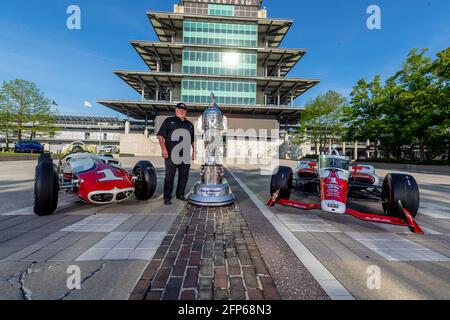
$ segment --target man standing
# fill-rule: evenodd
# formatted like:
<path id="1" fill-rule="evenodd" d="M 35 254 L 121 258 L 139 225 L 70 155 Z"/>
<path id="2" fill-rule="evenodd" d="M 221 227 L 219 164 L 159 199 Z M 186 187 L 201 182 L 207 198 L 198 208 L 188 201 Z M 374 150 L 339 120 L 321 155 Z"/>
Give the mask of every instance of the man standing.
<path id="1" fill-rule="evenodd" d="M 186 201 L 185 195 L 185 191 L 189 177 L 191 162 L 195 160 L 195 138 L 194 127 L 192 123 L 186 119 L 187 111 L 187 107 L 185 103 L 180 103 L 176 106 L 175 117 L 168 117 L 163 123 L 158 133 L 158 137 L 162 152 L 162 156 L 165 160 L 164 205 L 171 205 L 172 196 L 176 171 L 178 170 L 178 181 L 176 195 L 178 200 Z M 192 151 L 192 157 L 189 156 Z"/>

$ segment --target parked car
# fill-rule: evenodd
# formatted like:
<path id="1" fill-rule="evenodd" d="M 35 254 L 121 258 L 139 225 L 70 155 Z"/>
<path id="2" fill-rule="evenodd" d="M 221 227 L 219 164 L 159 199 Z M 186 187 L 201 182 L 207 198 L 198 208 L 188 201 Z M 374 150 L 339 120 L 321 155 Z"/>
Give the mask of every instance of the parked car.
<path id="1" fill-rule="evenodd" d="M 101 146 L 98 148 L 98 152 L 101 153 L 110 153 L 108 154 L 115 153 L 119 153 L 119 148 L 116 146 L 108 145 L 106 146 Z"/>
<path id="2" fill-rule="evenodd" d="M 43 153 L 44 151 L 44 145 L 37 141 L 22 141 L 18 143 L 17 143 L 14 148 L 14 152 L 19 153 Z"/>

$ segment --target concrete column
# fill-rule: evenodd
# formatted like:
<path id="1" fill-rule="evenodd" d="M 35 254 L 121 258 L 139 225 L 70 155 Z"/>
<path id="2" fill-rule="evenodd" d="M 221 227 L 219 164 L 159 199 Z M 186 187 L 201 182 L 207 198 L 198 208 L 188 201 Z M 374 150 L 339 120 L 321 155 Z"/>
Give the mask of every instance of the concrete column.
<path id="1" fill-rule="evenodd" d="M 345 157 L 346 154 L 346 142 L 344 141 L 343 143 L 342 152 Z"/>
<path id="2" fill-rule="evenodd" d="M 264 104 L 267 105 L 267 94 L 265 94 L 264 97 Z"/>
<path id="3" fill-rule="evenodd" d="M 291 102 L 291 107 L 292 107 L 295 105 L 293 104 L 294 98 L 292 94 L 291 96 L 291 100 L 290 98 Z"/>
<path id="4" fill-rule="evenodd" d="M 155 101 L 159 101 L 160 100 L 159 97 L 160 96 L 159 93 L 159 89 L 156 89 L 155 100 Z"/>
<path id="5" fill-rule="evenodd" d="M 160 72 L 161 67 L 160 64 L 160 60 L 158 57 L 157 62 L 157 66 L 156 71 L 159 72 Z"/>
<path id="6" fill-rule="evenodd" d="M 125 134 L 130 134 L 130 122 L 131 121 L 127 120 L 125 122 Z"/>
<path id="7" fill-rule="evenodd" d="M 366 156 L 367 160 L 369 157 L 369 153 L 370 141 L 369 138 L 366 142 Z"/>
<path id="8" fill-rule="evenodd" d="M 281 99 L 280 92 L 278 92 L 277 99 L 277 105 L 280 106 L 281 104 Z"/>
<path id="9" fill-rule="evenodd" d="M 144 134 L 147 138 L 149 136 L 148 125 L 148 117 L 146 113 L 145 119 Z"/>
<path id="10" fill-rule="evenodd" d="M 145 90 L 144 86 L 142 86 L 141 97 L 141 101 L 144 101 L 145 99 Z"/>
<path id="11" fill-rule="evenodd" d="M 355 141 L 354 148 L 354 160 L 357 160 L 358 158 L 358 141 Z"/>

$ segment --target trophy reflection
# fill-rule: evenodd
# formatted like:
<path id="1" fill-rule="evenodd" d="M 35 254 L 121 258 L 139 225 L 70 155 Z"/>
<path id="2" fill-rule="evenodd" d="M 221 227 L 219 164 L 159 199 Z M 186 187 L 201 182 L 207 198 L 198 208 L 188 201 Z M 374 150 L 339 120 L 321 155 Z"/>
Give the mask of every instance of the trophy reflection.
<path id="1" fill-rule="evenodd" d="M 228 183 L 224 177 L 223 158 L 223 149 L 224 145 L 223 140 L 227 127 L 226 121 L 215 100 L 214 94 L 211 94 L 211 105 L 203 112 L 200 131 L 204 134 L 205 146 L 205 159 L 206 163 L 201 167 L 201 180 L 194 187 L 194 191 L 189 197 L 188 201 L 193 204 L 201 206 L 224 206 L 235 202 L 235 198 Z"/>

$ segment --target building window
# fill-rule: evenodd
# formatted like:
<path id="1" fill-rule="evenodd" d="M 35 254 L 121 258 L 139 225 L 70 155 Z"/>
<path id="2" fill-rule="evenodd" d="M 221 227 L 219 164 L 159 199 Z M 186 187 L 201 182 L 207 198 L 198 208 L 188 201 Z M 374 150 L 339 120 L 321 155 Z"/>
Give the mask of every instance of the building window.
<path id="1" fill-rule="evenodd" d="M 85 135 L 85 140 L 90 140 L 90 133 L 86 132 Z"/>
<path id="2" fill-rule="evenodd" d="M 235 14 L 235 8 L 233 5 L 215 4 L 209 4 L 208 11 L 209 15 L 226 16 L 234 16 Z"/>
<path id="3" fill-rule="evenodd" d="M 217 103 L 221 104 L 236 105 L 256 105 L 256 82 L 230 81 L 210 80 L 182 79 L 182 100 L 187 103 L 202 103 L 206 104 L 210 102 L 210 96 L 212 91 L 215 94 Z"/>
<path id="4" fill-rule="evenodd" d="M 243 24 L 235 23 L 223 23 L 209 22 L 186 20 L 184 24 L 183 32 L 184 44 L 190 44 L 217 45 L 240 46 L 253 47 L 257 47 L 258 33 L 258 26 L 254 23 Z"/>
<path id="5" fill-rule="evenodd" d="M 257 53 L 228 52 L 224 51 L 202 51 L 184 50 L 183 55 L 183 73 L 196 74 L 218 75 L 225 76 L 251 76 L 255 77 L 257 74 Z"/>

